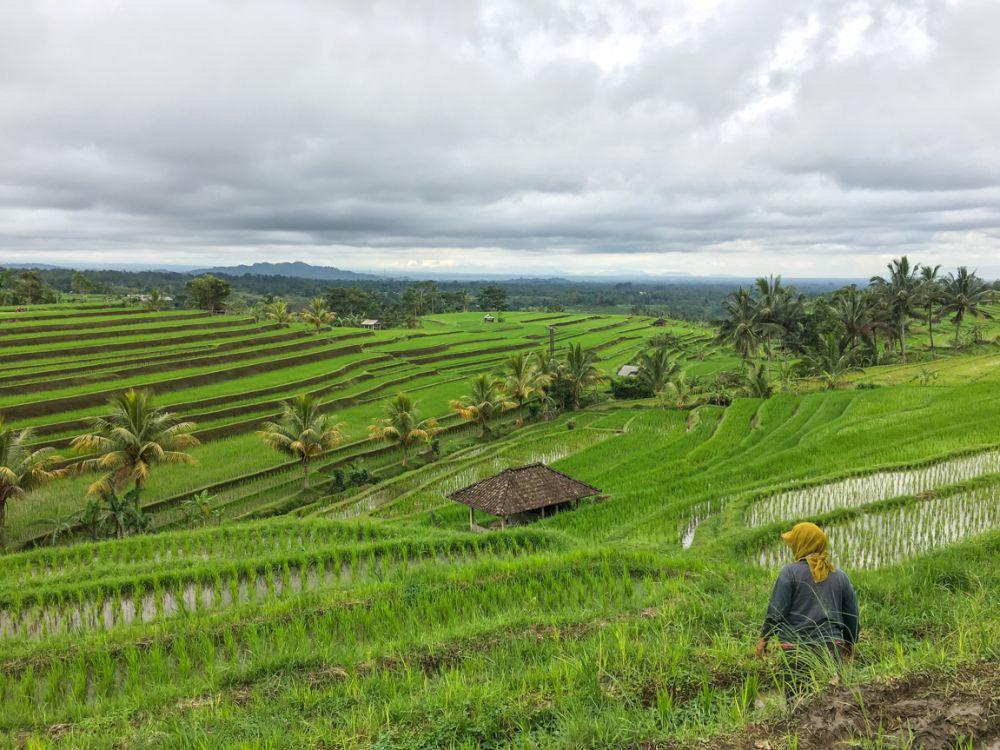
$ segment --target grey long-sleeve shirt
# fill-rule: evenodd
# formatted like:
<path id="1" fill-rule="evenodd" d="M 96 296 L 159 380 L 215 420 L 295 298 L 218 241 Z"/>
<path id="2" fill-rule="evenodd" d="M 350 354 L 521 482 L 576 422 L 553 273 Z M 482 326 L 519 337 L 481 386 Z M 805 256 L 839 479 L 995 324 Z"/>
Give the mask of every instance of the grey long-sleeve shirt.
<path id="1" fill-rule="evenodd" d="M 774 586 L 761 634 L 765 639 L 775 635 L 783 642 L 820 642 L 841 641 L 853 645 L 857 640 L 859 632 L 859 614 L 857 600 L 849 577 L 840 569 L 835 570 L 821 584 L 814 581 L 808 564 L 804 559 L 783 567 Z"/>

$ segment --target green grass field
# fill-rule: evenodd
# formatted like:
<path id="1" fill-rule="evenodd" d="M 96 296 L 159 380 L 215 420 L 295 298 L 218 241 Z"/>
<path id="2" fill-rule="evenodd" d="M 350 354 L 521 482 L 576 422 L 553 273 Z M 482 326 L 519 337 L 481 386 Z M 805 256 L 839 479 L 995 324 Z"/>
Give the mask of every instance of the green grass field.
<path id="1" fill-rule="evenodd" d="M 448 401 L 464 393 L 469 375 L 496 367 L 511 351 L 541 349 L 549 343 L 546 324 L 556 323 L 556 347 L 579 342 L 598 349 L 607 373 L 629 361 L 657 329 L 644 319 L 610 315 L 510 313 L 494 325 L 471 313 L 428 317 L 422 328 L 339 339 L 348 329 L 300 334 L 270 349 L 252 344 L 275 331 L 237 334 L 173 354 L 144 315 L 122 325 L 121 347 L 95 355 L 92 380 L 59 384 L 69 351 L 27 364 L 0 350 L 0 403 L 19 410 L 12 423 L 39 427 L 39 441 L 62 441 L 86 415 L 101 413 L 104 393 L 136 384 L 156 388 L 161 403 L 198 418 L 207 440 L 195 452 L 199 466 L 157 468 L 144 500 L 156 508 L 160 532 L 118 540 L 46 546 L 0 556 L 0 728 L 7 746 L 39 748 L 541 748 L 834 747 L 986 747 L 997 732 L 1000 636 L 1000 365 L 995 350 L 943 357 L 929 364 L 875 368 L 854 378 L 864 388 L 794 393 L 685 410 L 608 402 L 546 422 L 508 427 L 498 439 L 483 441 L 447 414 Z M 821 723 L 821 709 L 798 711 L 782 697 L 779 656 L 755 661 L 751 653 L 777 567 L 786 560 L 777 533 L 805 518 L 824 525 L 833 541 L 835 561 L 851 574 L 861 602 L 863 633 L 856 658 L 837 675 L 818 667 L 812 706 L 839 706 L 840 723 Z M 302 493 L 300 474 L 264 448 L 254 430 L 280 399 L 307 389 L 325 393 L 350 440 L 314 467 L 317 480 L 333 467 L 359 455 L 382 481 L 333 496 Z M 601 489 L 602 498 L 533 523 L 484 534 L 468 531 L 468 509 L 445 494 L 503 469 L 540 461 Z M 425 414 L 445 417 L 444 456 L 402 472 L 397 454 L 362 441 L 368 425 L 398 389 L 413 394 Z M 10 535 L 21 543 L 46 532 L 47 520 L 80 507 L 87 478 L 59 480 L 10 508 Z M 735 357 L 711 343 L 709 328 L 679 322 L 670 329 L 690 342 L 684 357 L 688 371 L 707 374 L 735 367 Z M 178 499 L 209 486 L 223 520 L 200 529 L 179 528 Z M 914 720 L 905 726 L 886 712 L 891 701 L 908 701 Z M 73 346 L 89 347 L 87 317 Z M 3 387 L 30 384 L 30 393 L 3 393 Z"/>

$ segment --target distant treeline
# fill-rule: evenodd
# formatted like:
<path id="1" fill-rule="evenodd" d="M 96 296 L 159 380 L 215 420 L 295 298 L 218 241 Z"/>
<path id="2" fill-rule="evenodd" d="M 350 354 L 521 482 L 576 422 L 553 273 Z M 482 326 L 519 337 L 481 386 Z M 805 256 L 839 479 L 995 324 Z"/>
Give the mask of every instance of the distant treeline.
<path id="1" fill-rule="evenodd" d="M 216 274 L 231 286 L 233 296 L 250 303 L 263 298 L 282 298 L 297 306 L 317 297 L 324 298 L 335 313 L 388 318 L 401 316 L 417 307 L 420 314 L 470 309 L 511 310 L 541 309 L 612 310 L 692 320 L 717 320 L 725 314 L 724 300 L 739 286 L 739 281 L 601 282 L 578 282 L 559 279 L 530 279 L 495 281 L 444 281 L 434 282 L 386 279 L 330 281 L 278 276 Z M 34 284 L 19 283 L 19 277 L 29 272 L 47 289 L 61 293 L 94 293 L 114 295 L 143 294 L 155 289 L 170 297 L 176 307 L 195 306 L 188 285 L 193 275 L 163 271 L 40 269 L 30 271 L 8 270 L 6 280 L 6 303 L 37 302 L 42 300 L 19 299 L 17 289 L 25 289 Z M 798 282 L 798 291 L 810 296 L 828 293 L 838 286 L 833 282 Z"/>

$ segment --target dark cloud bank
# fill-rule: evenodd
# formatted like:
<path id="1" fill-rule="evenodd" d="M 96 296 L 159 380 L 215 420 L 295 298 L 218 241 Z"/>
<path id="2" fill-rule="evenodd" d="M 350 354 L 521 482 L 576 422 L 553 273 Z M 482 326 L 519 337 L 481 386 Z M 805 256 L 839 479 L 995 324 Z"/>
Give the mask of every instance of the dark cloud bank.
<path id="1" fill-rule="evenodd" d="M 431 267 L 593 272 L 632 270 L 844 276 L 874 272 L 892 255 L 907 251 L 933 262 L 1000 268 L 1000 4 L 991 1 L 863 2 L 533 2 L 238 2 L 211 0 L 127 3 L 0 0 L 0 260 L 207 264 L 292 258 L 357 268 Z"/>

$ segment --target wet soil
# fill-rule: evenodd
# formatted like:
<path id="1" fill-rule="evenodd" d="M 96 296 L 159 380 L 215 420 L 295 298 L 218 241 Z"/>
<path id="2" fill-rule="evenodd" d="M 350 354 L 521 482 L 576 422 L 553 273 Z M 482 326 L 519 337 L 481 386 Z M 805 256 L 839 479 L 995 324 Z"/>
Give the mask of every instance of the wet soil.
<path id="1" fill-rule="evenodd" d="M 740 736 L 703 744 L 705 748 L 773 750 L 796 746 L 798 750 L 823 750 L 841 748 L 866 748 L 920 750 L 952 750 L 956 748 L 982 750 L 1000 750 L 1000 663 L 993 661 L 965 665 L 955 674 L 922 673 L 895 680 L 852 688 L 842 687 L 832 688 L 793 709 L 787 721 L 769 726 L 751 725 Z"/>

